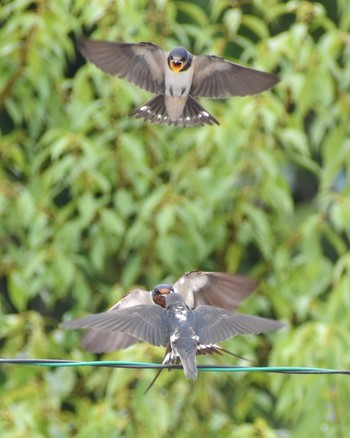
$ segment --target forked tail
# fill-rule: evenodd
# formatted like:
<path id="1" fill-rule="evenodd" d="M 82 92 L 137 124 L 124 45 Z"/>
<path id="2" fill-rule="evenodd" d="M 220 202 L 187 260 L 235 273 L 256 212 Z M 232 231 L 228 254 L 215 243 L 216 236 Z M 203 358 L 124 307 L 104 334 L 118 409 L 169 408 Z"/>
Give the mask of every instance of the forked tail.
<path id="1" fill-rule="evenodd" d="M 169 118 L 165 104 L 165 96 L 159 95 L 134 110 L 131 114 L 137 118 L 141 118 L 156 124 L 163 125 L 174 125 L 180 127 L 202 126 L 206 124 L 211 125 L 215 124 L 219 125 L 219 122 L 194 99 L 190 96 L 188 96 L 182 115 L 174 121 Z"/>

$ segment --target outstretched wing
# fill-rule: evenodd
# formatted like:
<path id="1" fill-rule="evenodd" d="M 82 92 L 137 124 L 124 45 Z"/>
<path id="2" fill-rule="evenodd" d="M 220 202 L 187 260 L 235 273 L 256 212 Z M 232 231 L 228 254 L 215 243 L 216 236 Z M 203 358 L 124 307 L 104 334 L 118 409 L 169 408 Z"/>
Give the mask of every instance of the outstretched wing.
<path id="1" fill-rule="evenodd" d="M 235 64 L 220 57 L 211 55 L 194 57 L 194 73 L 192 85 L 190 93 L 193 97 L 200 97 L 223 98 L 230 96 L 242 96 L 256 94 L 268 89 L 275 85 L 279 80 L 276 75 Z"/>
<path id="2" fill-rule="evenodd" d="M 132 290 L 125 295 L 107 311 L 114 311 L 139 305 L 149 305 L 154 304 L 150 292 L 139 288 L 137 288 Z"/>
<path id="3" fill-rule="evenodd" d="M 141 88 L 156 94 L 164 94 L 165 87 L 164 82 L 164 71 L 167 56 L 166 52 L 157 45 L 152 43 L 144 42 L 136 44 L 132 43 L 124 43 L 104 41 L 95 41 L 84 38 L 77 39 L 77 45 L 82 54 L 91 62 L 108 74 L 117 76 L 125 79 Z"/>
<path id="4" fill-rule="evenodd" d="M 166 345 L 169 340 L 169 330 L 166 317 L 166 313 L 164 309 L 158 306 L 152 305 L 139 305 L 120 310 L 116 312 L 105 312 L 91 315 L 61 324 L 60 327 L 72 329 L 81 328 L 91 328 L 99 330 L 103 332 L 122 332 L 144 341 L 157 346 L 162 345 Z"/>
<path id="5" fill-rule="evenodd" d="M 268 332 L 282 328 L 284 324 L 278 321 L 274 320 L 250 315 L 233 313 L 227 310 L 212 306 L 201 306 L 193 311 L 195 319 L 194 330 L 199 337 L 199 343 L 204 344 L 211 344 L 216 343 L 237 335 L 250 334 L 256 334 Z"/>
<path id="6" fill-rule="evenodd" d="M 83 337 L 81 341 L 81 345 L 85 350 L 97 353 L 104 353 L 126 348 L 134 344 L 140 340 L 126 333 L 113 331 L 114 332 L 108 332 L 94 329 L 90 329 Z M 140 289 L 133 289 L 107 311 L 115 311 L 134 306 L 143 304 L 148 305 L 154 304 L 153 303 L 150 292 Z"/>
<path id="7" fill-rule="evenodd" d="M 115 332 L 103 331 L 94 329 L 90 329 L 83 337 L 80 343 L 82 348 L 88 351 L 95 353 L 105 353 L 127 348 L 133 345 L 140 340 L 123 332 Z"/>
<path id="8" fill-rule="evenodd" d="M 182 295 L 185 299 L 187 305 L 193 309 L 201 305 L 208 305 L 220 307 L 228 309 L 234 309 L 247 297 L 253 292 L 257 285 L 256 281 L 247 277 L 218 272 L 208 272 L 192 271 L 184 274 L 174 285 L 174 290 Z"/>

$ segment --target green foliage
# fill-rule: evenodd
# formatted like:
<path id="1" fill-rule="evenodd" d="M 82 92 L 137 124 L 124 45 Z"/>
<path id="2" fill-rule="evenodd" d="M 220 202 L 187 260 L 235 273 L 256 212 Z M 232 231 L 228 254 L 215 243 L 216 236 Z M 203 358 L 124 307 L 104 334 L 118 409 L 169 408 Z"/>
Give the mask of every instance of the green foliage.
<path id="1" fill-rule="evenodd" d="M 57 329 L 59 321 L 107 308 L 136 283 L 150 288 L 161 280 L 173 280 L 186 270 L 197 269 L 247 273 L 262 281 L 258 292 L 242 307 L 244 311 L 288 320 L 289 328 L 268 337 L 239 338 L 226 342 L 225 347 L 260 364 L 349 368 L 350 202 L 350 138 L 349 131 L 350 97 L 350 9 L 347 0 L 314 2 L 266 0 L 232 1 L 94 0 L 4 0 L 0 7 L 0 220 L 1 257 L 0 336 L 2 357 L 24 357 L 94 359 L 79 348 L 79 334 Z M 316 376 L 200 374 L 198 382 L 187 382 L 181 371 L 164 372 L 147 397 L 141 395 L 155 373 L 148 371 L 85 369 L 47 369 L 5 366 L 0 371 L 1 412 L 0 427 L 3 437 L 84 437 L 225 436 L 235 438 L 293 436 L 345 437 L 350 425 L 347 409 L 350 386 L 347 376 Z M 127 41 L 152 41 L 167 49 L 182 44 L 196 54 L 215 53 L 246 65 L 281 74 L 281 83 L 273 90 L 257 96 L 205 102 L 205 106 L 217 117 L 222 126 L 185 129 L 154 126 L 126 116 L 150 95 L 121 80 L 112 78 L 84 62 L 75 49 L 74 38 L 84 32 L 96 39 Z M 162 350 L 140 343 L 131 349 L 104 356 L 122 360 L 161 361 Z M 231 363 L 231 357 L 199 358 L 200 363 Z"/>

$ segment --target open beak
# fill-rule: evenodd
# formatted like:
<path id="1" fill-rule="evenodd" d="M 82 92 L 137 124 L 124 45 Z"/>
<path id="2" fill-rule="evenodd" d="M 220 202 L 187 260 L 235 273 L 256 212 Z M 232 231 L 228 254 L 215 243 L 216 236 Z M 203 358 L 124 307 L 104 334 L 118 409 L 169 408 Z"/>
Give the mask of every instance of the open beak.
<path id="1" fill-rule="evenodd" d="M 184 62 L 180 61 L 172 60 L 170 62 L 170 66 L 173 72 L 176 73 L 177 73 L 182 70 L 184 66 Z"/>

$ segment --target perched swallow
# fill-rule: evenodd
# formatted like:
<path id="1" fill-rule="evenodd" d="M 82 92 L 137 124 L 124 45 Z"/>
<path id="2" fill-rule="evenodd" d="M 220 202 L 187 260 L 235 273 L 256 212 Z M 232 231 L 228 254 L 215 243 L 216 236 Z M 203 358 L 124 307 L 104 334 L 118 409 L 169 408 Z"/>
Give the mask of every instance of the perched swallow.
<path id="1" fill-rule="evenodd" d="M 251 294 L 257 286 L 257 282 L 247 277 L 218 272 L 212 272 L 190 271 L 181 276 L 174 284 L 160 284 L 154 287 L 153 291 L 148 291 L 140 289 L 135 289 L 130 292 L 108 310 L 108 312 L 119 312 L 120 310 L 138 305 L 148 305 L 157 304 L 165 308 L 165 295 L 173 291 L 181 294 L 189 308 L 193 309 L 201 305 L 211 305 L 231 310 L 237 308 L 241 302 Z M 101 353 L 108 352 L 129 347 L 139 341 L 139 339 L 124 332 L 108 331 L 103 331 L 94 329 L 87 332 L 83 338 L 81 343 L 83 348 L 94 353 Z M 221 347 L 213 345 L 208 346 L 199 346 L 197 354 L 219 353 L 219 351 L 225 351 Z"/>
<path id="2" fill-rule="evenodd" d="M 104 331 L 116 332 L 124 332 L 138 339 L 156 346 L 163 346 L 170 345 L 170 353 L 169 362 L 174 363 L 180 357 L 186 378 L 196 380 L 197 376 L 196 356 L 198 345 L 214 344 L 237 335 L 263 333 L 284 327 L 281 322 L 265 318 L 242 314 L 238 314 L 219 307 L 207 305 L 200 305 L 192 311 L 181 294 L 169 290 L 164 296 L 165 302 L 165 308 L 151 304 L 139 305 L 122 309 L 117 312 L 107 312 L 91 315 L 62 324 L 63 328 L 93 328 Z"/>
<path id="3" fill-rule="evenodd" d="M 256 94 L 268 89 L 275 85 L 280 79 L 275 75 L 238 65 L 220 57 L 211 55 L 195 56 L 182 47 L 177 47 L 167 52 L 157 45 L 149 42 L 142 42 L 137 44 L 102 41 L 94 41 L 84 38 L 79 38 L 77 45 L 84 57 L 105 72 L 125 79 L 141 88 L 158 95 L 135 110 L 132 115 L 160 125 L 164 124 L 185 127 L 219 124 L 217 120 L 196 101 L 195 97 L 224 98 L 231 96 L 242 96 Z"/>

